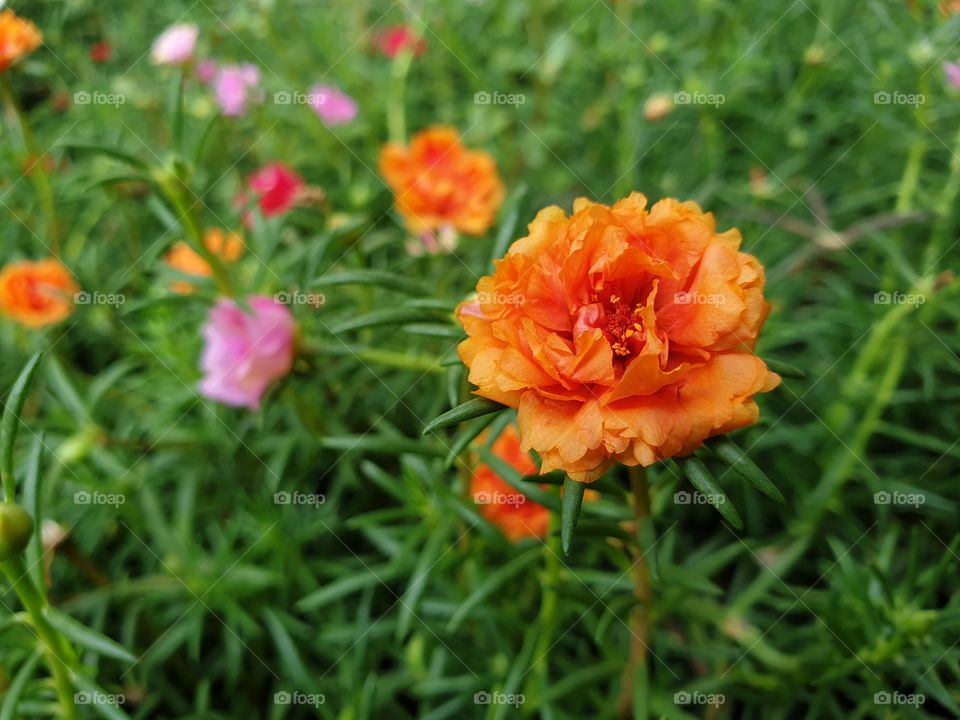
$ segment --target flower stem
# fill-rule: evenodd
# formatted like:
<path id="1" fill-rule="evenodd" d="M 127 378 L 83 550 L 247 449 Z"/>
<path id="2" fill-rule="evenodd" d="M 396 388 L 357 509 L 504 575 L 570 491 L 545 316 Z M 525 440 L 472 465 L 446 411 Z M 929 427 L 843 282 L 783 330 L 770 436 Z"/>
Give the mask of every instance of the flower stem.
<path id="1" fill-rule="evenodd" d="M 404 143 L 406 139 L 405 104 L 405 92 L 406 80 L 413 58 L 413 50 L 405 49 L 397 55 L 393 62 L 391 69 L 391 79 L 392 97 L 387 106 L 387 116 L 388 132 L 391 142 L 398 143 Z"/>
<path id="2" fill-rule="evenodd" d="M 173 206 L 179 217 L 179 221 L 185 229 L 193 248 L 211 268 L 214 279 L 219 289 L 224 295 L 232 298 L 235 294 L 230 279 L 223 264 L 218 256 L 207 248 L 204 242 L 203 235 L 193 215 L 193 206 L 188 206 L 180 189 L 184 184 L 178 177 L 158 174 L 155 179 L 160 190 Z"/>
<path id="3" fill-rule="evenodd" d="M 54 198 L 50 178 L 42 162 L 44 154 L 37 153 L 36 144 L 27 117 L 16 97 L 6 73 L 0 73 L 0 92 L 13 112 L 18 124 L 27 163 L 24 171 L 30 178 L 37 192 L 46 220 L 46 238 L 49 250 L 53 253 L 59 252 L 59 245 Z"/>
<path id="4" fill-rule="evenodd" d="M 649 567 L 639 539 L 644 525 L 650 520 L 650 500 L 646 469 L 641 466 L 629 468 L 630 493 L 635 525 L 633 539 L 636 543 L 632 553 L 633 564 L 632 569 L 634 592 L 637 602 L 631 613 L 630 624 L 631 634 L 629 660 L 624 672 L 623 684 L 619 702 L 619 713 L 621 718 L 629 718 L 633 716 L 632 709 L 641 698 L 634 698 L 635 680 L 639 672 L 646 672 L 647 654 L 650 637 L 650 613 L 652 597 Z"/>
<path id="5" fill-rule="evenodd" d="M 73 693 L 74 684 L 71 676 L 78 665 L 78 660 L 72 648 L 62 635 L 51 626 L 45 615 L 46 604 L 33 582 L 21 556 L 17 555 L 2 562 L 3 570 L 30 617 L 30 621 L 44 647 L 48 667 L 52 675 L 56 691 L 62 710 L 62 717 L 68 720 L 76 720 L 77 716 Z"/>

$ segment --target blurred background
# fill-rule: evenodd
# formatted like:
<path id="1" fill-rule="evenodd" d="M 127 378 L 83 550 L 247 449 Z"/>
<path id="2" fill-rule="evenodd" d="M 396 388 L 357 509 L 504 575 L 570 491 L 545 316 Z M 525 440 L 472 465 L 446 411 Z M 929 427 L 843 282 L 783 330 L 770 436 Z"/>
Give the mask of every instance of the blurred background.
<path id="1" fill-rule="evenodd" d="M 0 381 L 8 389 L 32 351 L 48 351 L 23 415 L 17 464 L 38 460 L 49 595 L 55 607 L 127 648 L 132 659 L 84 647 L 81 656 L 103 691 L 123 697 L 123 704 L 79 706 L 80 716 L 155 718 L 615 718 L 630 636 L 626 620 L 635 600 L 623 543 L 585 522 L 569 558 L 557 552 L 556 536 L 511 542 L 463 496 L 477 456 L 446 462 L 457 428 L 421 438 L 424 423 L 458 402 L 462 378 L 452 311 L 541 207 L 585 197 L 609 203 L 631 192 L 696 200 L 765 264 L 772 312 L 757 352 L 798 366 L 806 375 L 761 398 L 762 422 L 734 437 L 787 497 L 782 507 L 730 476 L 723 487 L 745 521 L 736 532 L 710 507 L 675 501 L 688 486 L 666 465 L 653 468 L 652 631 L 647 676 L 650 716 L 673 718 L 899 718 L 960 716 L 960 533 L 956 522 L 960 408 L 957 199 L 960 191 L 960 108 L 948 63 L 960 61 L 960 9 L 951 2 L 695 0 L 679 3 L 572 0 L 341 3 L 180 1 L 157 4 L 34 0 L 11 5 L 43 30 L 45 44 L 6 78 L 34 132 L 28 145 L 6 110 L 0 152 L 0 260 L 61 256 L 84 289 L 124 300 L 80 307 L 65 323 L 39 334 L 0 320 Z M 203 225 L 241 226 L 235 199 L 249 173 L 274 160 L 293 166 L 317 192 L 316 202 L 251 233 L 250 254 L 234 272 L 248 292 L 323 292 L 323 304 L 296 308 L 301 351 L 293 374 L 256 413 L 222 407 L 198 396 L 200 333 L 214 290 L 175 295 L 162 257 L 183 234 L 170 208 L 129 168 L 128 155 L 156 167 L 184 164 Z M 376 166 L 389 133 L 409 134 L 437 123 L 458 127 L 466 144 L 493 154 L 508 192 L 498 223 L 484 238 L 462 238 L 453 254 L 415 255 Z M 224 117 L 202 82 L 185 78 L 182 133 L 173 121 L 179 77 L 148 58 L 153 38 L 177 21 L 200 26 L 199 57 L 257 66 L 259 99 L 241 117 Z M 9 692 L 34 647 L 9 591 L 0 625 L 0 691 Z M 332 129 L 290 96 L 332 83 L 357 100 L 357 119 Z M 424 322 L 355 327 L 350 320 L 409 301 L 416 297 Z M 392 286 L 329 285 L 323 278 L 354 270 L 382 270 L 400 280 Z M 51 714 L 43 674 L 27 686 L 16 718 Z M 630 514 L 614 494 L 596 503 L 596 523 L 626 520 Z M 410 31 L 408 51 L 391 58 L 390 34 Z M 38 160 L 53 187 L 50 208 L 36 172 L 23 173 Z"/>

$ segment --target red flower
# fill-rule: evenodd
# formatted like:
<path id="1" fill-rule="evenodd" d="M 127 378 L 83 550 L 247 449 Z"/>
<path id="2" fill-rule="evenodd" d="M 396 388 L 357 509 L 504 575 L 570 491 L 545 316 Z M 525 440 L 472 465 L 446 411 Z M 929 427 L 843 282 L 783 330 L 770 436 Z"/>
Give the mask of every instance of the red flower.
<path id="1" fill-rule="evenodd" d="M 410 49 L 415 57 L 420 57 L 426 50 L 426 43 L 412 32 L 407 26 L 397 25 L 389 28 L 383 32 L 377 37 L 376 44 L 381 53 L 390 58 L 396 57 L 405 50 Z"/>
<path id="2" fill-rule="evenodd" d="M 282 163 L 273 163 L 262 168 L 249 177 L 247 184 L 250 190 L 256 198 L 259 207 L 264 216 L 269 217 L 282 214 L 291 210 L 305 184 L 300 175 Z M 246 196 L 242 195 L 241 200 L 246 202 Z"/>
<path id="3" fill-rule="evenodd" d="M 90 59 L 95 63 L 101 64 L 109 61 L 112 55 L 112 48 L 110 44 L 101 40 L 92 45 L 89 52 Z"/>

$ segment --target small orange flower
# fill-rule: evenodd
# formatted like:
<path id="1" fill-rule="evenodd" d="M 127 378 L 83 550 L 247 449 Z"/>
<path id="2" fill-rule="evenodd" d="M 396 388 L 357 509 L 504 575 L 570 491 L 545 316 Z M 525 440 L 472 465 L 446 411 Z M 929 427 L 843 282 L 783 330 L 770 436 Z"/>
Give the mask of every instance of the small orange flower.
<path id="1" fill-rule="evenodd" d="M 21 261 L 10 263 L 0 271 L 0 310 L 10 318 L 28 327 L 37 328 L 57 323 L 68 317 L 73 312 L 74 296 L 79 290 L 68 269 L 54 258 L 38 261 Z"/>
<path id="2" fill-rule="evenodd" d="M 486 152 L 466 149 L 455 128 L 436 126 L 423 131 L 415 136 L 408 147 L 393 143 L 386 144 L 381 152 L 379 169 L 395 194 L 397 208 L 411 232 L 419 234 L 450 226 L 464 234 L 481 235 L 490 227 L 504 196 L 504 187 L 497 173 L 494 159 Z"/>
<path id="3" fill-rule="evenodd" d="M 204 258 L 183 241 L 179 241 L 168 252 L 165 259 L 168 265 L 174 270 L 181 273 L 203 277 L 211 277 L 212 270 Z M 236 233 L 225 233 L 221 228 L 210 228 L 204 232 L 204 245 L 213 254 L 217 256 L 224 262 L 234 262 L 242 256 L 244 249 L 243 239 Z M 194 291 L 194 287 L 189 281 L 174 281 L 170 286 L 172 291 L 183 294 L 188 294 Z"/>
<path id="4" fill-rule="evenodd" d="M 33 52 L 42 42 L 42 35 L 33 23 L 15 15 L 12 10 L 8 9 L 0 12 L 0 72 L 5 71 L 10 65 L 21 57 Z"/>
<path id="5" fill-rule="evenodd" d="M 664 199 L 648 210 L 645 196 L 635 193 L 610 207 L 579 199 L 570 218 L 558 206 L 541 210 L 529 227 L 529 235 L 513 243 L 505 258 L 497 262 L 494 274 L 478 281 L 476 300 L 462 303 L 456 311 L 469 336 L 458 348 L 477 394 L 517 408 L 523 450 L 534 450 L 542 457 L 541 472 L 560 469 L 582 483 L 594 480 L 615 462 L 645 466 L 670 456 L 690 454 L 708 438 L 756 422 L 759 411 L 753 395 L 773 389 L 780 380 L 752 350 L 770 308 L 763 296 L 764 270 L 755 257 L 739 251 L 741 239 L 737 229 L 717 234 L 713 217 L 694 203 Z"/>
<path id="6" fill-rule="evenodd" d="M 481 463 L 475 467 L 471 480 L 471 496 L 485 518 L 499 527 L 507 538 L 514 542 L 529 537 L 546 537 L 549 523 L 549 510 L 541 504 L 534 502 L 504 480 L 488 465 Z M 520 439 L 516 427 L 512 424 L 505 427 L 491 447 L 491 452 L 522 474 L 529 475 L 537 473 L 537 467 L 530 455 L 521 450 Z"/>

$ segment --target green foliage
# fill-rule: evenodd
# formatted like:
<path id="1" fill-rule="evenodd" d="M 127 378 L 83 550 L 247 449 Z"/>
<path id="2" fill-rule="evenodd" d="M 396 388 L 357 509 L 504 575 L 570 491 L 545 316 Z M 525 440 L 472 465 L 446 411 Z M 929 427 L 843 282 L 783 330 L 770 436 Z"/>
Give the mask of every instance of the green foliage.
<path id="1" fill-rule="evenodd" d="M 38 524 L 56 522 L 64 535 L 54 548 L 33 535 L 24 567 L 52 607 L 47 622 L 78 656 L 79 717 L 188 718 L 614 718 L 630 650 L 636 540 L 647 558 L 653 592 L 647 662 L 631 671 L 635 717 L 858 718 L 960 717 L 960 551 L 956 491 L 960 428 L 960 310 L 956 272 L 960 170 L 956 93 L 944 80 L 940 61 L 959 59 L 960 17 L 943 18 L 931 2 L 700 0 L 686 2 L 482 1 L 108 3 L 39 1 L 10 3 L 44 30 L 45 46 L 5 76 L 25 108 L 39 153 L 52 161 L 53 216 L 35 172 L 24 182 L 25 141 L 8 112 L 0 145 L 1 261 L 59 255 L 86 291 L 124 297 L 123 303 L 84 305 L 60 326 L 33 332 L 0 320 L 0 378 L 6 406 L 22 412 L 22 430 L 0 468 Z M 650 468 L 651 517 L 634 525 L 626 468 L 612 468 L 582 507 L 573 544 L 557 478 L 524 479 L 488 450 L 511 413 L 463 412 L 469 389 L 455 351 L 462 334 L 451 314 L 540 208 L 584 196 L 609 202 L 630 192 L 694 199 L 713 212 L 720 230 L 736 226 L 766 268 L 771 315 L 757 349 L 785 377 L 781 389 L 760 398 L 761 422 L 707 452 Z M 325 203 L 255 225 L 229 278 L 243 295 L 322 291 L 324 302 L 295 306 L 300 352 L 292 375 L 270 392 L 258 412 L 225 408 L 197 395 L 200 328 L 217 291 L 213 280 L 177 296 L 162 256 L 196 226 L 239 227 L 235 197 L 250 171 L 280 158 L 325 192 Z M 495 156 L 509 192 L 496 226 L 484 238 L 462 238 L 455 254 L 414 256 L 376 167 L 391 112 L 403 107 L 408 131 L 446 122 Z M 149 43 L 177 20 L 199 23 L 204 55 L 260 65 L 266 100 L 241 119 L 218 117 L 207 89 L 188 79 L 180 114 L 174 71 L 149 65 Z M 57 716 L 56 696 L 38 636 L 10 591 L 0 621 L 0 719 Z M 547 538 L 511 543 L 481 515 L 468 484 L 477 457 L 555 515 Z M 275 92 L 303 91 L 318 81 L 340 85 L 360 102 L 358 121 L 330 131 L 306 107 L 269 102 Z M 369 48 L 378 32 L 398 22 L 415 26 L 428 44 L 400 87 L 391 63 Z M 643 116 L 650 96 L 714 99 L 677 104 L 658 122 Z M 28 398 L 10 390 L 35 352 L 46 353 Z M 62 103 L 77 92 L 122 93 L 123 105 Z M 523 95 L 522 105 L 476 103 L 478 91 Z M 92 63 L 89 46 L 102 38 L 114 47 L 108 64 Z M 184 197 L 188 218 L 158 191 L 162 181 Z M 693 499 L 692 490 L 726 499 L 714 508 Z"/>

